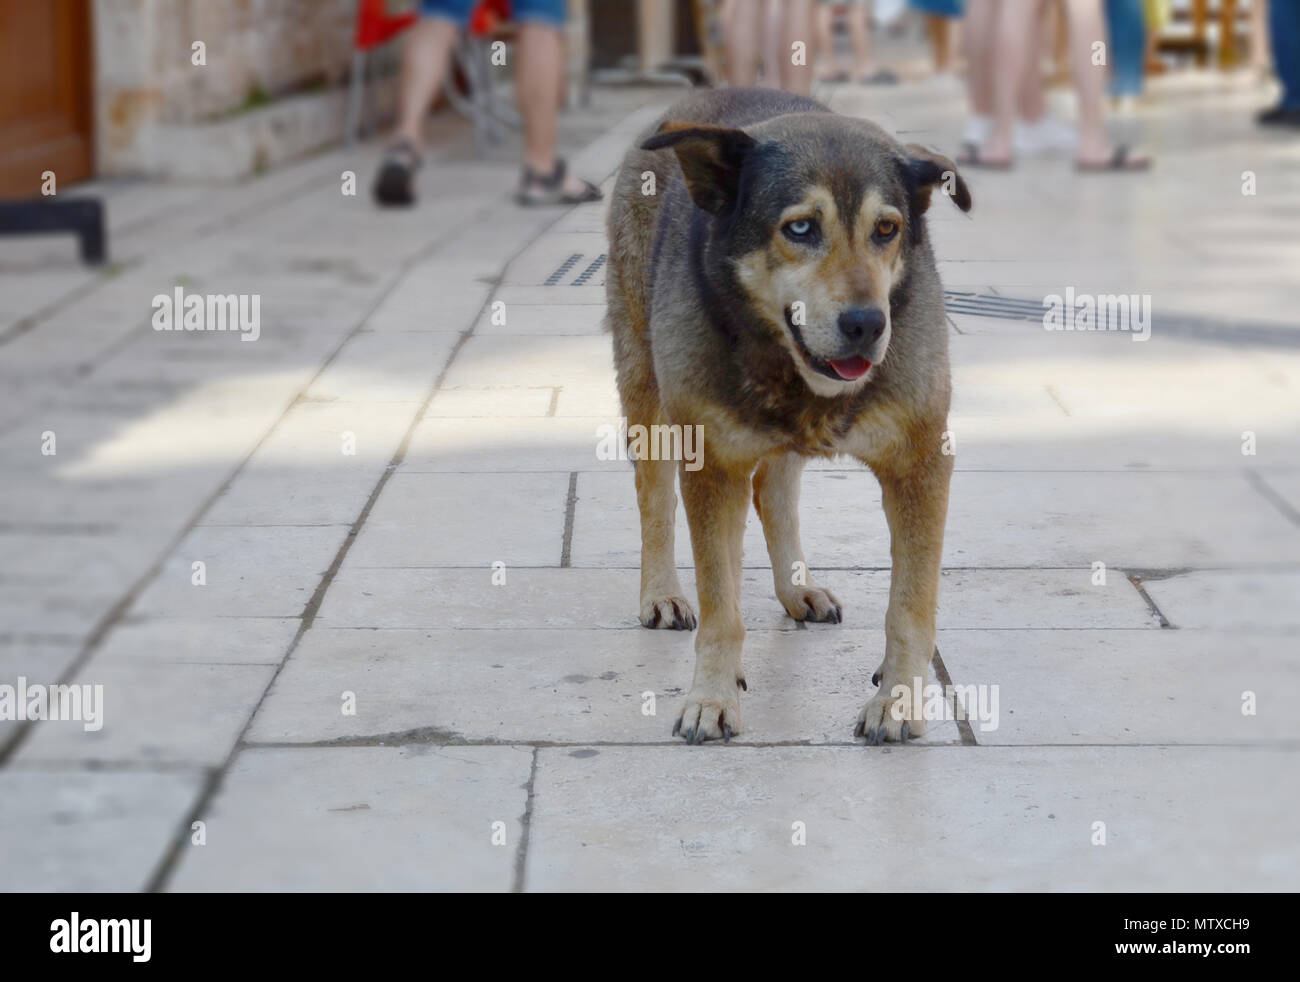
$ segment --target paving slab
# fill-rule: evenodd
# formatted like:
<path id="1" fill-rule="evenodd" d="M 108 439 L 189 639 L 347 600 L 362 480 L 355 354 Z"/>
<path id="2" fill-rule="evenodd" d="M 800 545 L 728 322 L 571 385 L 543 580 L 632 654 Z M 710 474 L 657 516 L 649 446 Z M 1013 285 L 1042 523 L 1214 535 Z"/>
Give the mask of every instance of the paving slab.
<path id="1" fill-rule="evenodd" d="M 440 371 L 446 363 L 458 337 L 450 332 L 420 333 L 363 331 L 350 338 L 340 350 L 332 363 L 313 381 L 304 394 L 304 398 L 320 402 L 421 403 L 428 396 Z"/>
<path id="2" fill-rule="evenodd" d="M 626 471 L 631 464 L 617 456 L 626 446 L 620 437 L 619 417 L 522 417 L 426 418 L 417 425 L 402 466 L 403 473 L 513 471 Z"/>
<path id="3" fill-rule="evenodd" d="M 193 529 L 168 557 L 158 574 L 129 608 L 131 616 L 183 618 L 229 616 L 299 617 L 349 532 L 343 526 L 279 527 L 206 527 Z M 195 585 L 195 562 L 204 563 L 204 585 Z"/>
<path id="4" fill-rule="evenodd" d="M 1293 891 L 1300 886 L 1300 846 L 1288 831 L 1300 794 L 1294 781 L 1279 787 L 1276 776 L 1296 769 L 1297 751 L 1233 748 L 758 748 L 544 748 L 539 751 L 524 886 L 529 891 L 611 890 L 660 892 L 816 890 L 874 893 L 1020 891 Z M 1093 845 L 1098 821 L 1105 823 L 1105 846 Z M 805 845 L 794 844 L 800 822 Z"/>
<path id="5" fill-rule="evenodd" d="M 16 892 L 132 892 L 144 889 L 168 848 L 174 831 L 183 821 L 202 789 L 203 773 L 193 770 L 165 772 L 86 772 L 60 768 L 8 766 L 0 774 L 0 841 L 6 843 L 2 890 Z"/>
<path id="6" fill-rule="evenodd" d="M 481 388 L 441 389 L 433 396 L 425 413 L 425 418 L 488 418 L 529 416 L 542 417 L 553 415 L 552 407 L 558 388 L 554 386 L 539 386 L 531 388 Z"/>
<path id="7" fill-rule="evenodd" d="M 943 631 L 937 644 L 956 684 L 998 685 L 999 719 L 997 727 L 976 731 L 978 742 L 991 745 L 1140 744 L 1216 745 L 1300 740 L 1300 723 L 1292 709 L 1300 694 L 1300 667 L 1292 645 L 1267 636 L 1184 630 L 1153 631 Z"/>
<path id="8" fill-rule="evenodd" d="M 335 740 L 398 740 L 397 734 L 433 728 L 453 742 L 672 743 L 671 729 L 693 674 L 694 637 L 683 632 L 583 630 L 357 630 L 314 628 L 307 633 L 271 689 L 246 738 L 253 743 L 316 743 Z M 747 743 L 801 742 L 850 744 L 857 713 L 875 690 L 869 681 L 883 655 L 883 632 L 813 624 L 805 631 L 750 631 L 746 641 L 745 661 L 748 690 L 742 697 L 743 733 L 735 739 Z M 923 742 L 956 743 L 961 737 L 951 719 L 931 723 Z M 340 708 L 345 691 L 356 694 L 356 715 L 344 715 Z M 654 693 L 653 716 L 642 712 L 650 703 L 645 693 Z"/>
<path id="9" fill-rule="evenodd" d="M 17 761 L 162 764 L 182 764 L 217 767 L 223 764 L 274 674 L 275 666 L 256 664 L 214 665 L 195 664 L 127 663 L 106 664 L 93 657 L 71 682 L 75 685 L 100 686 L 102 715 L 93 731 L 76 721 L 39 721 L 18 752 Z"/>
<path id="10" fill-rule="evenodd" d="M 397 472 L 386 484 L 345 562 L 358 566 L 488 566 L 499 561 L 508 567 L 554 565 L 562 554 L 569 475 L 562 473 L 532 473 L 430 474 Z"/>
<path id="11" fill-rule="evenodd" d="M 1275 633 L 1286 636 L 1300 635 L 1300 610 L 1295 603 L 1300 594 L 1300 570 L 1271 570 L 1256 572 L 1212 571 L 1196 572 L 1143 581 L 1144 588 L 1166 618 L 1177 628 L 1225 632 L 1239 631 L 1251 634 Z"/>
<path id="12" fill-rule="evenodd" d="M 345 564 L 328 592 L 315 620 L 321 626 L 384 629 L 545 630 L 594 628 L 638 631 L 639 569 L 620 568 L 466 568 L 438 569 L 368 568 Z M 1120 572 L 1108 576 L 1104 585 L 1093 586 L 1090 570 L 946 570 L 941 577 L 938 627 L 953 629 L 1160 629 L 1157 620 L 1132 584 Z M 887 570 L 865 571 L 836 570 L 815 578 L 840 599 L 847 628 L 882 627 L 888 603 L 890 574 Z M 770 572 L 751 568 L 742 573 L 741 611 L 747 630 L 804 630 L 803 625 L 789 617 L 776 599 Z M 680 573 L 684 591 L 693 602 L 697 596 L 693 568 Z"/>
<path id="13" fill-rule="evenodd" d="M 605 312 L 603 306 L 594 304 L 555 305 L 515 303 L 503 305 L 499 311 L 490 308 L 484 311 L 475 326 L 475 336 L 488 336 L 498 334 L 523 335 L 600 335 L 604 330 Z"/>
<path id="14" fill-rule="evenodd" d="M 601 336 L 538 336 L 502 334 L 496 335 L 472 336 L 459 351 L 444 380 L 446 388 L 500 386 L 506 377 L 513 386 L 527 387 L 565 385 L 588 381 L 604 381 L 612 372 L 612 349 L 608 338 Z"/>
<path id="15" fill-rule="evenodd" d="M 952 480 L 943 559 L 946 567 L 1090 567 L 1097 561 L 1110 567 L 1169 568 L 1291 562 L 1300 554 L 1300 530 L 1269 506 L 1241 475 L 1229 474 L 1019 472 L 958 472 Z M 886 565 L 889 541 L 877 481 L 864 467 L 845 471 L 806 471 L 799 512 L 805 553 L 814 570 Z M 631 474 L 581 473 L 578 478 L 572 552 L 574 566 L 630 566 L 639 563 L 639 518 Z M 744 543 L 744 564 L 757 567 L 769 564 L 758 518 L 750 512 Z M 678 504 L 676 541 L 679 565 L 689 561 L 689 537 L 684 511 Z"/>
<path id="16" fill-rule="evenodd" d="M 533 752 L 529 747 L 441 747 L 425 744 L 400 747 L 345 747 L 330 749 L 251 749 L 241 753 L 205 815 L 207 845 L 187 847 L 168 885 L 175 892 L 273 891 L 508 891 L 512 886 Z M 492 844 L 495 833 L 503 844 Z"/>
<path id="17" fill-rule="evenodd" d="M 419 403 L 331 402 L 301 402 L 292 407 L 200 520 L 201 525 L 221 526 L 350 524 L 355 521 L 419 412 Z"/>

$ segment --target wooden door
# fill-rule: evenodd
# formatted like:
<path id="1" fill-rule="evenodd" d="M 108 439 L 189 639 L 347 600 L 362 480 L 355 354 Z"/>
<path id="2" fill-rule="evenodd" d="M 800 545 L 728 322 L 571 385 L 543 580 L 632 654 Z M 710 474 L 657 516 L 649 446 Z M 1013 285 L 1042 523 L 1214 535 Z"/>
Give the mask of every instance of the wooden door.
<path id="1" fill-rule="evenodd" d="M 58 190 L 88 178 L 93 172 L 93 152 L 91 98 L 92 56 L 89 0 L 0 0 L 0 197 L 22 197 L 41 193 L 42 171 L 55 172 Z"/>

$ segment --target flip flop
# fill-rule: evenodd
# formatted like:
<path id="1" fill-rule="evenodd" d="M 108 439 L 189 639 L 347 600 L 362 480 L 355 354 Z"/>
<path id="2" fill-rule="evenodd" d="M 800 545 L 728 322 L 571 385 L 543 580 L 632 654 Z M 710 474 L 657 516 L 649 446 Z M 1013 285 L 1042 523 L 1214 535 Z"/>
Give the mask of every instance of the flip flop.
<path id="1" fill-rule="evenodd" d="M 523 206 L 573 205 L 603 200 L 603 195 L 598 187 L 582 179 L 583 190 L 576 194 L 563 188 L 568 164 L 562 159 L 557 159 L 555 170 L 551 175 L 541 175 L 525 166 L 520 187 L 515 197 L 517 203 Z"/>
<path id="2" fill-rule="evenodd" d="M 994 161 L 984 158 L 980 147 L 972 143 L 966 143 L 962 157 L 957 161 L 960 165 L 973 168 L 1004 171 L 1011 170 L 1014 165 L 1014 160 L 1000 161 Z"/>
<path id="3" fill-rule="evenodd" d="M 1110 158 L 1103 164 L 1084 164 L 1077 161 L 1075 165 L 1077 171 L 1084 173 L 1129 172 L 1139 172 L 1148 170 L 1153 162 L 1148 158 L 1137 158 L 1129 159 L 1130 149 L 1126 144 L 1119 144 L 1115 148 Z"/>

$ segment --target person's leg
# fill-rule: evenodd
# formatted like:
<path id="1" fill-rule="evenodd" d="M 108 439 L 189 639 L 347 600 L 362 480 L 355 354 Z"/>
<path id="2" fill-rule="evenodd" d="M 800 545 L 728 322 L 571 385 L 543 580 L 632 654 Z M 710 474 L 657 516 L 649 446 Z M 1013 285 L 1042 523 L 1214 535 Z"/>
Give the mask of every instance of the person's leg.
<path id="1" fill-rule="evenodd" d="M 1115 149 L 1106 136 L 1103 103 L 1107 77 L 1105 66 L 1093 65 L 1093 43 L 1104 40 L 1106 36 L 1101 0 L 1067 0 L 1072 71 L 1079 107 L 1079 139 L 1077 163 L 1086 170 L 1104 167 L 1114 160 Z M 1147 160 L 1136 157 L 1114 162 L 1119 166 L 1130 169 L 1140 169 L 1150 164 Z"/>
<path id="2" fill-rule="evenodd" d="M 1251 5 L 1249 21 L 1250 27 L 1250 69 L 1261 77 L 1266 78 L 1270 67 L 1269 17 L 1268 0 L 1251 0 Z"/>
<path id="3" fill-rule="evenodd" d="M 560 32 L 555 28 L 538 22 L 524 22 L 519 29 L 517 61 L 515 75 L 516 97 L 524 131 L 524 164 L 538 174 L 550 174 L 555 164 L 556 129 L 558 117 L 557 80 L 563 73 L 563 47 Z"/>
<path id="4" fill-rule="evenodd" d="M 1279 108 L 1290 111 L 1300 111 L 1300 0 L 1269 0 L 1270 26 L 1275 70 L 1283 89 Z"/>
<path id="5" fill-rule="evenodd" d="M 734 86 L 751 86 L 756 84 L 760 28 L 766 5 L 762 0 L 731 0 L 724 25 L 726 47 L 727 81 Z"/>
<path id="6" fill-rule="evenodd" d="M 1105 0 L 1105 15 L 1109 26 L 1111 71 L 1110 92 L 1115 97 L 1133 97 L 1142 93 L 1146 36 L 1141 0 Z"/>
<path id="7" fill-rule="evenodd" d="M 817 14 L 817 60 L 820 80 L 827 82 L 842 80 L 844 70 L 840 68 L 834 45 L 834 33 L 835 5 L 829 0 L 819 0 Z"/>
<path id="8" fill-rule="evenodd" d="M 1046 18 L 1043 13 L 1041 0 L 1028 0 L 1037 9 L 1031 20 L 1027 54 L 1021 75 L 1021 83 L 1018 96 L 1018 110 L 1020 118 L 1027 123 L 1036 124 L 1044 119 L 1046 109 L 1042 61 L 1046 31 Z"/>
<path id="9" fill-rule="evenodd" d="M 931 40 L 933 52 L 934 68 L 935 74 L 946 75 L 951 72 L 952 54 L 951 36 L 949 20 L 946 16 L 934 14 L 928 14 L 926 18 L 927 30 Z"/>
<path id="10" fill-rule="evenodd" d="M 514 0 L 513 17 L 520 24 L 515 71 L 516 97 L 524 132 L 525 194 L 530 191 L 529 185 L 545 185 L 545 178 L 557 178 L 560 193 L 581 198 L 593 190 L 591 185 L 573 175 L 562 173 L 556 149 L 556 136 L 560 102 L 561 83 L 565 69 L 562 31 L 566 14 L 564 0 Z"/>
<path id="11" fill-rule="evenodd" d="M 813 0 L 782 0 L 783 16 L 776 55 L 779 60 L 779 73 L 774 73 L 780 80 L 780 87 L 785 91 L 802 95 L 810 95 L 812 90 L 813 69 L 808 57 L 813 35 Z M 796 65 L 793 59 L 793 44 L 801 41 L 805 47 L 804 65 Z"/>
<path id="12" fill-rule="evenodd" d="M 967 59 L 967 76 L 970 113 L 977 117 L 991 117 L 993 112 L 993 82 L 994 76 L 992 61 L 994 38 L 997 22 L 997 0 L 969 0 L 964 21 L 964 31 Z"/>
<path id="13" fill-rule="evenodd" d="M 993 73 L 994 119 L 992 132 L 979 154 L 979 161 L 996 166 L 1009 164 L 1012 158 L 1013 130 L 1017 110 L 1018 98 L 1029 50 L 1029 40 L 1032 33 L 1033 20 L 1037 15 L 1036 5 L 1020 0 L 998 0 L 993 52 Z"/>
<path id="14" fill-rule="evenodd" d="M 872 70 L 872 58 L 868 3 L 863 0 L 855 0 L 848 8 L 847 21 L 854 54 L 854 75 L 860 81 L 870 77 Z"/>
<path id="15" fill-rule="evenodd" d="M 471 4 L 446 0 L 442 2 L 425 2 L 421 16 L 405 38 L 402 54 L 397 124 L 392 136 L 395 143 L 406 142 L 418 150 L 422 143 L 422 126 L 446 73 L 451 50 L 456 38 L 459 24 L 463 22 L 462 13 L 467 16 Z"/>
<path id="16" fill-rule="evenodd" d="M 402 55 L 398 116 L 388 149 L 376 175 L 373 187 L 374 198 L 382 206 L 409 206 L 415 202 L 415 173 L 419 166 L 424 122 L 444 77 L 459 25 L 468 18 L 473 0 L 423 0 L 420 18 L 406 37 Z"/>

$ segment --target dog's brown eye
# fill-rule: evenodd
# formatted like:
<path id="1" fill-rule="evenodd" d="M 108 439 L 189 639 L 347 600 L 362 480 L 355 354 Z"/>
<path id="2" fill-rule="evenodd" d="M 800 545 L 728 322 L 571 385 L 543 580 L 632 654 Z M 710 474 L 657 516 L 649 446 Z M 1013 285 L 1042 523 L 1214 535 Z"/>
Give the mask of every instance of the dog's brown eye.
<path id="1" fill-rule="evenodd" d="M 898 230 L 898 223 L 893 220 L 884 219 L 879 221 L 875 228 L 874 237 L 881 242 L 891 240 Z"/>

